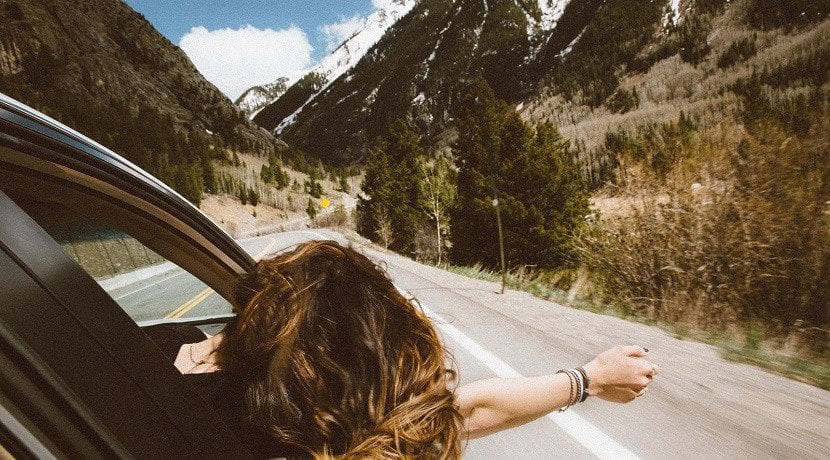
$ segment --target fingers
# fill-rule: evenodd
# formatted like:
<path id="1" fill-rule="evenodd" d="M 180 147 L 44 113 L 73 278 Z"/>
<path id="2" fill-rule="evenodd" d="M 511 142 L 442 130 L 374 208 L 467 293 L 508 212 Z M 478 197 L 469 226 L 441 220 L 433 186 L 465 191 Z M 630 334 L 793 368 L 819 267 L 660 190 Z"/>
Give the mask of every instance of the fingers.
<path id="1" fill-rule="evenodd" d="M 649 385 L 651 381 L 650 377 L 644 375 L 634 378 L 629 384 L 623 385 L 629 388 L 636 392 L 640 391 Z"/>
<path id="2" fill-rule="evenodd" d="M 646 356 L 648 352 L 645 348 L 638 346 L 623 346 L 619 348 L 625 355 L 633 357 L 642 357 Z"/>
<path id="3" fill-rule="evenodd" d="M 647 392 L 648 388 L 649 387 L 643 387 L 638 393 L 637 391 L 636 397 L 639 397 L 643 395 Z"/>

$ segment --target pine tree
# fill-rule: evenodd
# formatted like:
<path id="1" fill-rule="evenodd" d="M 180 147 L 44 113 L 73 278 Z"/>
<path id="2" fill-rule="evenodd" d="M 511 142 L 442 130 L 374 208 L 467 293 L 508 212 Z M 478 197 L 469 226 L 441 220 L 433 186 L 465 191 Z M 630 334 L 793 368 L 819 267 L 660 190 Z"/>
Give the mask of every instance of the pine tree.
<path id="1" fill-rule="evenodd" d="M 364 179 L 361 188 L 362 192 L 358 199 L 357 208 L 357 229 L 360 234 L 375 241 L 378 237 L 377 233 L 380 227 L 381 218 L 387 217 L 388 207 L 392 201 L 392 192 L 391 187 L 392 173 L 388 155 L 383 147 L 378 146 L 370 150 Z"/>
<path id="2" fill-rule="evenodd" d="M 399 119 L 392 123 L 387 140 L 387 147 L 389 152 L 392 170 L 392 181 L 391 185 L 393 202 L 389 203 L 388 210 L 392 228 L 394 240 L 390 246 L 394 250 L 409 254 L 413 253 L 415 237 L 418 231 L 425 223 L 424 215 L 420 210 L 420 196 L 418 159 L 424 155 L 419 136 L 414 132 L 404 120 Z"/>
<path id="3" fill-rule="evenodd" d="M 494 268 L 500 264 L 493 199 L 497 197 L 503 221 L 506 258 L 509 266 L 532 264 L 542 267 L 556 267 L 572 263 L 574 255 L 569 243 L 572 234 L 588 212 L 588 202 L 568 152 L 568 146 L 553 126 L 545 123 L 533 131 L 508 104 L 496 99 L 492 91 L 483 79 L 477 79 L 463 100 L 458 124 L 459 139 L 454 148 L 459 169 L 458 178 L 457 203 L 450 215 L 452 242 L 451 257 L 457 262 L 466 264 L 483 263 Z"/>
<path id="4" fill-rule="evenodd" d="M 421 203 L 419 179 L 421 175 L 418 164 L 423 153 L 418 135 L 402 120 L 395 120 L 386 138 L 376 147 L 370 153 L 362 189 L 364 196 L 359 197 L 358 208 L 358 231 L 366 237 L 376 240 L 381 238 L 380 231 L 390 235 L 383 238 L 392 249 L 409 254 L 413 252 L 416 235 L 426 220 L 420 207 Z"/>
<path id="5" fill-rule="evenodd" d="M 313 220 L 317 215 L 317 206 L 313 199 L 309 198 L 307 203 L 306 212 L 309 217 L 309 218 Z"/>
<path id="6" fill-rule="evenodd" d="M 349 183 L 346 174 L 344 174 L 338 177 L 339 190 L 347 194 L 351 192 L 351 188 Z"/>

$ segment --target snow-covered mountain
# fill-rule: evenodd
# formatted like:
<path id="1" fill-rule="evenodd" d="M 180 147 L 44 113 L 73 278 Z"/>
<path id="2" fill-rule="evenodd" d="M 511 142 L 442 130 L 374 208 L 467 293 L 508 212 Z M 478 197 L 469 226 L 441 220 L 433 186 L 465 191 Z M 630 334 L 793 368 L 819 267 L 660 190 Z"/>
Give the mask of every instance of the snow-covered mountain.
<path id="1" fill-rule="evenodd" d="M 361 23 L 352 35 L 347 38 L 334 50 L 317 64 L 305 72 L 305 76 L 313 74 L 324 79 L 324 84 L 316 93 L 310 94 L 306 100 L 309 100 L 335 80 L 353 67 L 384 34 L 394 24 L 414 7 L 418 0 L 392 0 L 387 6 L 372 13 L 366 17 L 361 19 Z M 282 77 L 274 83 L 265 86 L 270 88 L 280 84 L 284 87 L 281 92 L 263 90 L 259 90 L 260 86 L 249 89 L 241 96 L 237 103 L 252 119 L 265 106 L 278 99 L 289 88 L 303 79 Z"/>
<path id="2" fill-rule="evenodd" d="M 254 116 L 264 107 L 281 96 L 287 89 L 289 85 L 295 83 L 296 79 L 292 81 L 287 77 L 281 77 L 276 81 L 269 84 L 255 86 L 245 91 L 234 103 L 250 118 Z"/>
<path id="3" fill-rule="evenodd" d="M 484 74 L 497 90 L 518 91 L 539 74 L 537 61 L 546 62 L 542 67 L 552 65 L 557 53 L 573 41 L 603 0 L 393 0 L 387 8 L 368 17 L 361 28 L 280 97 L 253 117 L 256 123 L 277 134 L 293 138 L 307 127 L 309 118 L 315 119 L 315 134 L 329 146 L 307 144 L 304 138 L 299 143 L 305 148 L 316 151 L 341 150 L 342 144 L 360 145 L 383 132 L 394 118 L 436 120 L 439 127 L 448 116 L 445 109 L 458 86 L 478 74 Z M 568 23 L 559 34 L 551 34 L 563 20 Z M 326 122 L 333 119 L 340 120 L 334 126 Z M 517 98 L 500 92 L 500 97 Z M 339 136 L 341 141 L 335 142 L 333 136 Z M 336 154 L 345 158 L 352 154 Z"/>
<path id="4" fill-rule="evenodd" d="M 297 117 L 334 83 L 338 78 L 351 70 L 380 40 L 389 28 L 399 28 L 398 21 L 417 7 L 417 13 L 408 23 L 428 23 L 437 18 L 446 22 L 440 26 L 441 32 L 435 35 L 436 30 L 421 30 L 422 35 L 415 38 L 431 44 L 432 50 L 424 65 L 430 66 L 435 59 L 437 51 L 446 45 L 442 43 L 445 35 L 450 35 L 449 40 L 458 40 L 458 30 L 471 28 L 477 43 L 486 27 L 493 30 L 493 24 L 499 24 L 507 8 L 521 22 L 525 32 L 522 41 L 533 46 L 527 52 L 526 60 L 533 60 L 547 44 L 546 38 L 562 16 L 570 0 L 513 0 L 509 2 L 496 2 L 492 0 L 459 0 L 455 2 L 436 2 L 428 0 L 393 0 L 387 7 L 374 13 L 365 19 L 361 27 L 307 74 L 316 76 L 313 81 L 300 81 L 281 98 L 261 112 L 257 112 L 253 117 L 256 122 L 277 134 L 281 134 L 296 121 Z M 475 28 L 462 17 L 470 14 L 481 17 L 474 20 Z M 380 58 L 376 53 L 370 60 Z M 465 41 L 469 37 L 460 37 Z M 347 75 L 345 80 L 352 78 Z"/>
<path id="5" fill-rule="evenodd" d="M 334 163 L 362 162 L 370 146 L 387 134 L 396 119 L 405 119 L 422 137 L 437 145 L 451 138 L 459 96 L 479 76 L 485 79 L 498 98 L 520 105 L 545 91 L 545 97 L 557 96 L 587 107 L 586 111 L 600 106 L 618 91 L 621 76 L 626 72 L 641 72 L 661 60 L 682 51 L 688 60 L 706 46 L 699 22 L 686 24 L 685 17 L 699 3 L 700 15 L 714 15 L 705 8 L 720 8 L 727 0 L 537 0 L 394 0 L 388 9 L 371 15 L 357 32 L 282 95 L 255 115 L 253 121 L 297 148 Z"/>

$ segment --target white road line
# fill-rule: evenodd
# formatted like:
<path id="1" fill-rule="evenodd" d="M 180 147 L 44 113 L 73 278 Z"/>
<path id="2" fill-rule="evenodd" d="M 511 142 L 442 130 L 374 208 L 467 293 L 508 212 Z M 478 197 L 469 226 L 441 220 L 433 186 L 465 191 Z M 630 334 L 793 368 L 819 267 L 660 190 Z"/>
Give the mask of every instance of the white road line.
<path id="1" fill-rule="evenodd" d="M 178 273 L 164 278 L 157 281 L 153 283 L 134 290 L 120 295 L 114 298 L 114 300 L 119 300 L 123 298 L 141 291 L 154 286 L 158 284 L 163 282 L 181 275 L 186 273 L 182 271 Z"/>
<path id="2" fill-rule="evenodd" d="M 594 425 L 572 411 L 560 412 L 554 412 L 546 416 L 564 431 L 597 457 L 604 460 L 621 459 L 638 460 L 637 456 L 626 448 L 611 438 Z M 510 378 L 523 377 L 519 372 L 458 329 L 447 322 L 424 304 L 419 302 L 422 309 L 443 332 L 471 354 L 498 376 L 502 378 Z M 396 287 L 406 298 L 414 298 L 411 294 L 397 285 Z"/>

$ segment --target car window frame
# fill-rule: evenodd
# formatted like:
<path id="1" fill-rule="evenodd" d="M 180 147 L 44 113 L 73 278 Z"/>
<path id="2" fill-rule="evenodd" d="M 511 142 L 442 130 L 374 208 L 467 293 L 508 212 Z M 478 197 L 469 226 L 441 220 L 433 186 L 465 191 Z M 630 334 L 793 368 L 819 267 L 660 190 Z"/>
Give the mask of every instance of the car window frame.
<path id="1" fill-rule="evenodd" d="M 42 174 L 46 177 L 76 185 L 93 196 L 122 208 L 127 216 L 141 217 L 145 225 L 157 227 L 160 235 L 169 237 L 167 245 L 160 246 L 151 239 L 139 240 L 146 246 L 194 275 L 232 303 L 235 296 L 238 278 L 251 271 L 256 263 L 230 236 L 179 194 L 122 157 L 49 118 L 21 107 L 8 105 L 8 98 L 0 94 L 0 143 L 18 154 L 0 151 L 0 163 Z M 180 247 L 187 247 L 187 251 L 174 251 Z"/>

